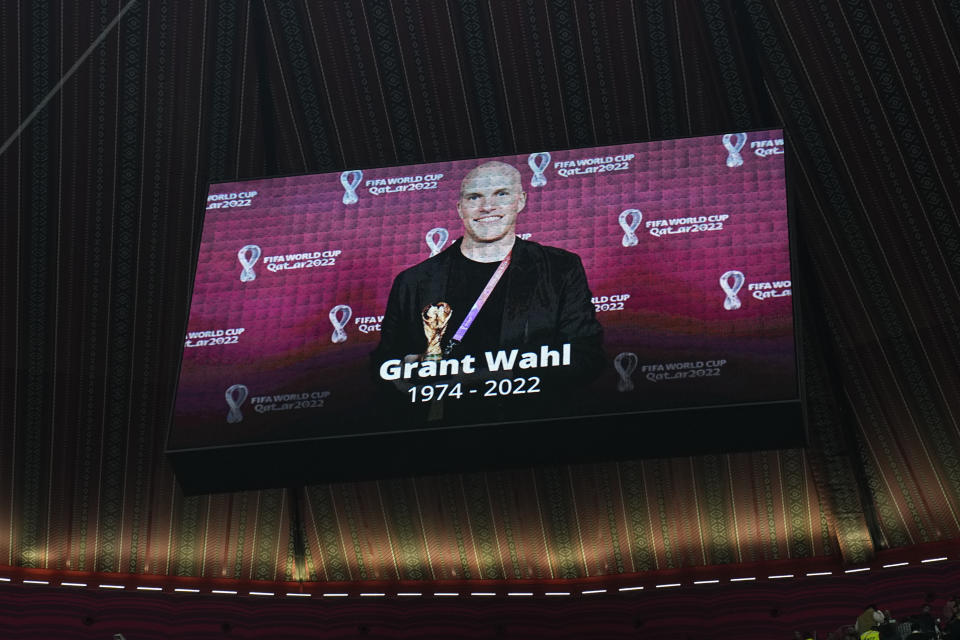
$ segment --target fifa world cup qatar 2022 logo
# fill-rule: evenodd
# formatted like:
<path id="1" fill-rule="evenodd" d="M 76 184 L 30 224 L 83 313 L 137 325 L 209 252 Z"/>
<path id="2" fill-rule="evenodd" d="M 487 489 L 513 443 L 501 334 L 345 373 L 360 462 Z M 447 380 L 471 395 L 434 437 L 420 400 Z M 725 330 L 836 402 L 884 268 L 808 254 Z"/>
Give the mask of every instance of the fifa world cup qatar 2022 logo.
<path id="1" fill-rule="evenodd" d="M 727 134 L 723 135 L 722 140 L 723 145 L 728 152 L 728 156 L 726 160 L 726 165 L 731 168 L 742 166 L 744 162 L 740 152 L 746 144 L 748 137 L 747 133 L 737 133 L 733 134 Z"/>
<path id="2" fill-rule="evenodd" d="M 354 204 L 358 202 L 358 197 L 356 193 L 357 187 L 361 184 L 363 177 L 363 172 L 360 170 L 343 171 L 340 176 L 340 181 L 345 191 L 341 202 L 346 205 Z"/>
<path id="3" fill-rule="evenodd" d="M 331 323 L 334 329 L 331 338 L 331 342 L 335 344 L 344 343 L 347 339 L 347 335 L 345 329 L 352 315 L 352 310 L 349 305 L 340 304 L 333 307 L 328 314 Z"/>
<path id="4" fill-rule="evenodd" d="M 430 258 L 438 254 L 439 254 L 449 239 L 449 231 L 445 228 L 438 228 L 440 227 L 429 230 L 426 234 L 425 239 L 427 245 L 430 250 Z"/>
<path id="5" fill-rule="evenodd" d="M 531 180 L 531 187 L 541 187 L 547 185 L 547 180 L 544 173 L 549 166 L 551 159 L 551 155 L 547 152 L 531 153 L 528 158 L 528 165 L 534 174 Z"/>
<path id="6" fill-rule="evenodd" d="M 241 405 L 244 403 L 248 396 L 248 389 L 245 385 L 239 384 L 233 384 L 225 390 L 225 399 L 229 409 L 226 418 L 227 422 L 231 424 L 240 423 L 243 419 L 243 415 L 240 409 Z"/>
<path id="7" fill-rule="evenodd" d="M 620 226 L 624 233 L 621 243 L 623 247 L 631 247 L 638 245 L 638 238 L 635 232 L 639 227 L 643 218 L 642 212 L 637 209 L 626 209 L 619 214 L 618 221 Z"/>
<path id="8" fill-rule="evenodd" d="M 737 295 L 745 281 L 745 276 L 741 271 L 735 270 L 729 270 L 720 277 L 719 282 L 721 288 L 725 295 L 723 303 L 723 308 L 728 311 L 739 309 L 742 305 Z"/>
<path id="9" fill-rule="evenodd" d="M 254 266 L 261 256 L 261 248 L 257 245 L 251 244 L 245 246 L 239 250 L 237 256 L 241 266 L 240 282 L 249 282 L 256 279 L 256 274 L 254 270 Z"/>
<path id="10" fill-rule="evenodd" d="M 638 364 L 638 356 L 632 352 L 624 352 L 617 355 L 614 360 L 614 367 L 618 375 L 617 388 L 618 392 L 628 392 L 634 390 L 634 385 L 632 379 L 632 375 L 637 368 Z"/>

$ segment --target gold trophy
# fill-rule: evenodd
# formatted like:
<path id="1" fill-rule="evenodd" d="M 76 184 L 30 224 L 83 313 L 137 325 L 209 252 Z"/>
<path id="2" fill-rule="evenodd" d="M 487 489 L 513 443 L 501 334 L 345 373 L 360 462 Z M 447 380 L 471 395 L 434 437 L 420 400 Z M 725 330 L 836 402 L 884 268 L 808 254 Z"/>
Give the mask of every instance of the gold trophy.
<path id="1" fill-rule="evenodd" d="M 443 301 L 432 305 L 427 305 L 422 311 L 423 328 L 427 341 L 427 347 L 423 360 L 441 360 L 442 354 L 441 341 L 452 313 L 451 306 Z"/>

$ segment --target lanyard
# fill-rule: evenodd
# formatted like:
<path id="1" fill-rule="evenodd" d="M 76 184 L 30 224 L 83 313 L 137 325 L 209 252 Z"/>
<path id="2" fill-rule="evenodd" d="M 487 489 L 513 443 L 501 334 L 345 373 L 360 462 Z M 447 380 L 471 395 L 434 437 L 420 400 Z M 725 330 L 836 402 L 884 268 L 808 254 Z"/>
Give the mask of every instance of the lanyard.
<path id="1" fill-rule="evenodd" d="M 449 355 L 453 350 L 460 343 L 509 265 L 511 261 L 512 251 L 501 261 L 498 267 L 492 275 L 483 290 L 462 322 L 445 350 L 445 355 Z"/>

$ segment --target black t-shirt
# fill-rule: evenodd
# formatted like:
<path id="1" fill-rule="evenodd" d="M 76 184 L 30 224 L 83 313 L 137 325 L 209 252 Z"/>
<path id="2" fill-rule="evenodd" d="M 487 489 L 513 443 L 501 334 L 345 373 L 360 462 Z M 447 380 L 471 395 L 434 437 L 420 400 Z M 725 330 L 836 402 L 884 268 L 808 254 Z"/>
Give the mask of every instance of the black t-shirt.
<path id="1" fill-rule="evenodd" d="M 456 251 L 449 274 L 445 301 L 452 307 L 452 314 L 444 335 L 443 345 L 450 342 L 501 262 L 483 263 L 474 261 L 466 257 L 460 251 Z M 481 363 L 484 351 L 500 348 L 500 336 L 504 306 L 506 302 L 506 280 L 509 276 L 510 267 L 508 267 L 480 311 L 458 347 L 451 353 L 451 357 L 461 357 L 466 354 L 475 355 Z"/>

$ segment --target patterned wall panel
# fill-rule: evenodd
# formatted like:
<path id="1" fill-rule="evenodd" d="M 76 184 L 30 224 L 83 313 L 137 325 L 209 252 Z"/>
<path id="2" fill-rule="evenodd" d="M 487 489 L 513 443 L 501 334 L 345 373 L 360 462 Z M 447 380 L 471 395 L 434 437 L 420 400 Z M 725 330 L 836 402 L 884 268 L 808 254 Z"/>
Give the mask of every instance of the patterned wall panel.
<path id="1" fill-rule="evenodd" d="M 909 17 L 892 5 L 857 2 L 822 3 L 821 11 L 799 13 L 793 8 L 753 2 L 747 7 L 768 54 L 766 63 L 781 85 L 770 90 L 794 137 L 815 161 L 800 166 L 808 205 L 799 221 L 800 235 L 809 252 L 823 313 L 844 404 L 847 408 L 885 539 L 894 546 L 957 536 L 956 504 L 957 372 L 952 354 L 956 347 L 956 215 L 944 215 L 957 198 L 960 185 L 950 173 L 957 142 L 953 134 L 941 135 L 947 114 L 937 106 L 957 83 L 959 69 L 931 52 L 948 51 L 957 26 L 935 3 Z M 813 41 L 816 37 L 832 40 L 834 56 L 827 58 Z M 930 73 L 940 78 L 943 95 L 932 87 Z M 910 62 L 923 50 L 928 64 Z"/>

